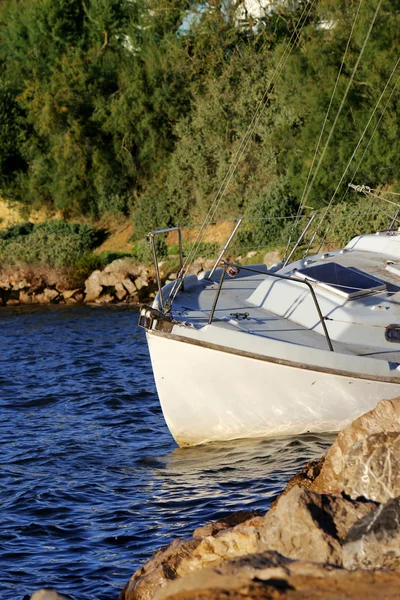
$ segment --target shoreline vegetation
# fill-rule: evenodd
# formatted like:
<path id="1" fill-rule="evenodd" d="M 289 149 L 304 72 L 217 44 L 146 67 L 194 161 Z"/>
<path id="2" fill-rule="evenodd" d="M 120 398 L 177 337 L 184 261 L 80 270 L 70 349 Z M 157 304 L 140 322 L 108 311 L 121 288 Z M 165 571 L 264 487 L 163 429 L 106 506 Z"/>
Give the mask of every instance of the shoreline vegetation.
<path id="1" fill-rule="evenodd" d="M 27 218 L 32 211 L 53 213 L 69 223 L 103 221 L 119 217 L 132 220 L 136 244 L 152 229 L 203 221 L 218 195 L 217 219 L 247 218 L 248 225 L 237 234 L 241 246 L 273 248 L 285 243 L 289 227 L 282 217 L 296 215 L 300 207 L 304 215 L 345 204 L 350 215 L 341 233 L 346 234 L 355 217 L 359 195 L 347 188 L 349 180 L 378 190 L 382 195 L 398 191 L 400 164 L 399 88 L 395 69 L 400 41 L 400 11 L 397 2 L 382 0 L 371 32 L 370 27 L 379 0 L 373 0 L 358 11 L 358 4 L 351 0 L 290 1 L 261 4 L 257 16 L 247 13 L 243 5 L 234 1 L 190 4 L 183 0 L 90 0 L 4 0 L 0 5 L 0 196 L 20 207 Z M 384 219 L 388 224 L 396 208 L 371 197 L 365 201 L 367 220 Z M 328 216 L 317 233 L 321 242 L 332 224 Z"/>
<path id="2" fill-rule="evenodd" d="M 400 398 L 380 402 L 376 408 L 361 416 L 339 433 L 333 444 L 322 458 L 311 462 L 291 479 L 266 512 L 244 511 L 232 514 L 219 521 L 198 527 L 190 539 L 175 539 L 168 545 L 159 549 L 148 562 L 135 572 L 120 594 L 120 600 L 299 600 L 319 599 L 340 600 L 347 598 L 367 600 L 394 600 L 399 597 L 400 569 Z M 63 596 L 54 591 L 41 590 L 34 593 L 31 600 L 63 600 Z"/>
<path id="3" fill-rule="evenodd" d="M 118 219 L 115 227 L 104 227 L 104 221 L 74 222 L 59 218 L 52 218 L 40 222 L 22 221 L 12 226 L 0 228 L 0 306 L 13 306 L 31 304 L 64 304 L 87 303 L 105 304 L 126 303 L 137 305 L 148 302 L 155 296 L 157 289 L 150 245 L 145 238 L 136 238 L 130 219 Z M 286 239 L 296 240 L 310 217 L 288 218 L 273 244 L 267 244 L 268 236 L 263 237 L 259 222 L 244 221 L 224 256 L 243 264 L 265 263 L 269 266 L 281 260 L 287 250 Z M 319 250 L 330 250 L 342 247 L 355 235 L 387 229 L 391 219 L 388 213 L 382 213 L 379 203 L 371 204 L 370 198 L 363 198 L 355 204 L 341 203 L 332 208 L 328 231 L 320 243 L 309 248 L 311 254 Z M 234 225 L 234 221 L 222 221 L 208 227 L 204 240 L 196 245 L 196 236 L 200 227 L 182 227 L 184 259 L 191 254 L 193 260 L 187 265 L 189 273 L 197 274 L 212 267 Z M 179 247 L 176 232 L 157 238 L 156 245 L 162 283 L 174 280 L 179 270 Z M 313 238 L 324 210 L 320 208 L 308 232 L 308 238 L 302 242 L 293 258 L 300 258 L 307 249 L 309 240 Z M 271 222 L 265 217 L 264 224 L 271 228 Z M 255 235 L 258 241 L 253 245 Z"/>

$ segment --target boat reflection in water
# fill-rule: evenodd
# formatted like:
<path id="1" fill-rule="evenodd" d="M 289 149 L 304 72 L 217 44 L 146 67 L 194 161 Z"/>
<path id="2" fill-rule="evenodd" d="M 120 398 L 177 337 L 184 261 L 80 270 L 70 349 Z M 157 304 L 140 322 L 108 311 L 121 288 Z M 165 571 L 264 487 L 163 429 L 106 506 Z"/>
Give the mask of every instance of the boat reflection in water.
<path id="1" fill-rule="evenodd" d="M 248 439 L 202 445 L 185 448 L 178 448 L 166 455 L 159 457 L 154 467 L 154 475 L 148 495 L 152 500 L 157 518 L 164 522 L 167 514 L 173 534 L 180 536 L 191 535 L 194 529 L 200 525 L 223 517 L 234 511 L 256 509 L 266 512 L 273 497 L 282 490 L 287 480 L 296 473 L 310 460 L 320 457 L 332 443 L 334 435 L 309 435 L 271 439 Z"/>

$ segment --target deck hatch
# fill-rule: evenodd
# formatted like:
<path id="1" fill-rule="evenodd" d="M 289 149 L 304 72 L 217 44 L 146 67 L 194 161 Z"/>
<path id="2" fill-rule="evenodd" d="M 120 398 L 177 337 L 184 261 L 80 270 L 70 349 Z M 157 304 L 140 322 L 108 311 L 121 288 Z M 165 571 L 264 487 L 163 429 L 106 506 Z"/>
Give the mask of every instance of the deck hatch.
<path id="1" fill-rule="evenodd" d="M 307 279 L 316 283 L 320 286 L 347 299 L 352 299 L 386 289 L 386 284 L 379 280 L 363 272 L 332 262 L 325 263 L 298 270 L 294 274 L 302 279 Z"/>

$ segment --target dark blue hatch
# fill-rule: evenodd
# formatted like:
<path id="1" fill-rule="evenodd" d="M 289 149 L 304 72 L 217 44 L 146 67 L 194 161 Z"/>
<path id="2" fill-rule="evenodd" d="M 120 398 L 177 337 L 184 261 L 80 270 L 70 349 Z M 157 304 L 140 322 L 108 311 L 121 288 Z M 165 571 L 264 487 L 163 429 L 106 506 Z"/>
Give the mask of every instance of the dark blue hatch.
<path id="1" fill-rule="evenodd" d="M 330 291 L 350 299 L 386 289 L 386 284 L 379 280 L 365 273 L 354 268 L 349 268 L 333 262 L 326 263 L 299 269 L 294 273 L 302 279 L 308 279 L 314 281 Z"/>

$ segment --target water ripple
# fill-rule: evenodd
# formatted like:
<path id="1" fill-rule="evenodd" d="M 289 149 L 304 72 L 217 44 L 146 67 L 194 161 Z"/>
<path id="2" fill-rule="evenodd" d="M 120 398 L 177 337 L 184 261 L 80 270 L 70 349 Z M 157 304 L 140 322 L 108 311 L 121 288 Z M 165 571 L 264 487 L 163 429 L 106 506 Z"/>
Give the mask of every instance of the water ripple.
<path id="1" fill-rule="evenodd" d="M 54 587 L 78 600 L 113 600 L 137 568 L 159 547 L 175 537 L 189 536 L 195 527 L 225 516 L 231 511 L 249 508 L 267 509 L 271 498 L 283 488 L 284 482 L 312 457 L 319 456 L 331 441 L 329 437 L 307 436 L 274 440 L 248 440 L 181 449 L 177 448 L 167 429 L 159 406 L 143 331 L 137 327 L 137 313 L 128 309 L 51 307 L 45 310 L 28 307 L 24 309 L 0 310 L 1 330 L 0 379 L 0 573 L 0 597 L 4 600 L 22 599 L 41 586 Z"/>

